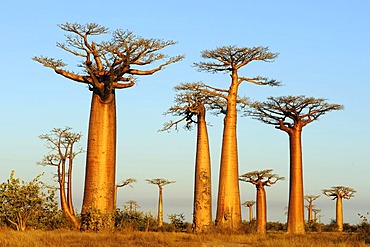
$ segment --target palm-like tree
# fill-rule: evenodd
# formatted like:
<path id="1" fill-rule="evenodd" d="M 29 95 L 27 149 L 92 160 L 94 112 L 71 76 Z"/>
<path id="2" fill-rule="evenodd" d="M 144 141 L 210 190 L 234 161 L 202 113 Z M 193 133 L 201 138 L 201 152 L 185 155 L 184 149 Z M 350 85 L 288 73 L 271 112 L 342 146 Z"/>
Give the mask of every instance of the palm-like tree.
<path id="1" fill-rule="evenodd" d="M 325 103 L 325 99 L 300 96 L 282 96 L 280 97 L 269 97 L 267 102 L 255 102 L 250 104 L 250 109 L 246 110 L 246 114 L 264 123 L 273 125 L 277 128 L 287 133 L 289 137 L 290 161 L 290 176 L 288 216 L 288 223 L 287 229 L 288 233 L 297 234 L 305 234 L 304 209 L 303 171 L 302 156 L 302 151 L 301 136 L 303 127 L 316 120 L 321 116 L 330 111 L 343 109 L 342 105 Z"/>
<path id="2" fill-rule="evenodd" d="M 169 184 L 174 183 L 175 183 L 175 181 L 171 181 L 161 178 L 156 178 L 154 179 L 146 179 L 147 182 L 151 184 L 157 185 L 159 189 L 159 193 L 158 208 L 158 214 L 157 218 L 158 222 L 158 228 L 162 228 L 163 224 L 163 187 Z"/>
<path id="3" fill-rule="evenodd" d="M 266 233 L 267 215 L 266 197 L 265 186 L 270 186 L 280 180 L 284 180 L 285 178 L 272 173 L 272 169 L 265 169 L 267 170 L 249 172 L 242 175 L 239 178 L 240 181 L 247 182 L 252 184 L 256 187 L 256 191 L 257 219 L 257 233 L 262 233 L 262 234 Z"/>
<path id="4" fill-rule="evenodd" d="M 228 89 L 215 88 L 213 89 L 223 95 L 226 101 L 226 106 L 223 112 L 225 114 L 222 144 L 220 168 L 219 181 L 218 197 L 216 219 L 216 224 L 228 228 L 234 229 L 238 228 L 241 222 L 241 218 L 240 195 L 238 179 L 238 159 L 237 136 L 237 114 L 238 92 L 240 84 L 247 82 L 262 85 L 280 85 L 275 80 L 271 80 L 259 76 L 251 78 L 239 76 L 239 70 L 253 61 L 271 62 L 276 58 L 278 54 L 270 52 L 267 47 L 251 47 L 253 48 L 230 46 L 223 46 L 212 50 L 206 50 L 202 52 L 202 58 L 209 59 L 213 61 L 207 62 L 194 63 L 199 70 L 214 73 L 230 73 L 231 79 Z"/>
<path id="5" fill-rule="evenodd" d="M 343 231 L 343 212 L 342 199 L 346 199 L 348 200 L 353 197 L 354 197 L 354 193 L 357 191 L 352 188 L 343 186 L 333 186 L 329 189 L 325 189 L 322 191 L 324 195 L 334 198 L 331 200 L 336 200 L 336 222 L 338 229 L 338 231 Z"/>

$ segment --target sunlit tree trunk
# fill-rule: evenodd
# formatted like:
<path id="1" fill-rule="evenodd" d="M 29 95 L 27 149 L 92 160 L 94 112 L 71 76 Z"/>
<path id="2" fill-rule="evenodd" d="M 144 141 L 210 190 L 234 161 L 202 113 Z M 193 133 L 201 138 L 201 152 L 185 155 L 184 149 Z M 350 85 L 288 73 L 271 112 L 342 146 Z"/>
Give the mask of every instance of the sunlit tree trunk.
<path id="1" fill-rule="evenodd" d="M 302 129 L 298 127 L 289 132 L 290 154 L 290 183 L 289 198 L 288 217 L 288 221 L 287 232 L 295 234 L 305 234 L 304 211 L 304 203 L 303 180 L 302 155 L 301 137 L 301 133 Z"/>
<path id="2" fill-rule="evenodd" d="M 308 207 L 308 222 L 311 222 L 312 220 L 312 204 L 309 204 Z"/>
<path id="3" fill-rule="evenodd" d="M 338 196 L 336 200 L 336 221 L 338 229 L 338 231 L 343 231 L 343 212 L 342 201 L 342 197 Z"/>
<path id="4" fill-rule="evenodd" d="M 253 206 L 249 206 L 248 209 L 249 207 L 249 221 L 251 222 L 253 219 Z"/>
<path id="5" fill-rule="evenodd" d="M 212 222 L 212 205 L 211 182 L 211 173 L 210 156 L 208 135 L 206 122 L 205 119 L 205 109 L 203 105 L 199 105 L 199 112 L 197 115 L 197 149 L 196 154 L 195 177 L 194 202 L 193 222 L 194 226 L 194 232 L 204 232 L 211 226 Z"/>
<path id="6" fill-rule="evenodd" d="M 158 228 L 162 228 L 163 226 L 163 189 L 160 185 L 159 188 L 159 192 L 158 209 L 158 215 L 157 219 L 158 223 Z"/>
<path id="7" fill-rule="evenodd" d="M 115 181 L 116 137 L 116 113 L 115 96 L 114 92 L 110 94 L 105 101 L 102 101 L 98 94 L 94 92 L 92 96 L 88 139 L 87 156 L 85 180 L 85 185 L 83 203 L 82 214 L 90 209 L 98 210 L 104 214 L 113 214 L 115 207 L 114 203 Z"/>
<path id="8" fill-rule="evenodd" d="M 240 202 L 238 161 L 237 136 L 237 116 L 236 103 L 238 92 L 238 77 L 236 71 L 232 71 L 232 82 L 229 90 L 227 106 L 227 112 L 224 121 L 223 138 L 222 142 L 221 159 L 219 181 L 218 201 L 217 205 L 216 224 L 227 227 L 227 228 L 236 229 L 240 226 L 241 220 L 241 209 Z"/>
<path id="9" fill-rule="evenodd" d="M 257 186 L 256 205 L 257 209 L 257 233 L 262 233 L 262 234 L 266 233 L 267 215 L 266 199 L 266 195 L 264 187 L 261 185 L 259 186 Z"/>

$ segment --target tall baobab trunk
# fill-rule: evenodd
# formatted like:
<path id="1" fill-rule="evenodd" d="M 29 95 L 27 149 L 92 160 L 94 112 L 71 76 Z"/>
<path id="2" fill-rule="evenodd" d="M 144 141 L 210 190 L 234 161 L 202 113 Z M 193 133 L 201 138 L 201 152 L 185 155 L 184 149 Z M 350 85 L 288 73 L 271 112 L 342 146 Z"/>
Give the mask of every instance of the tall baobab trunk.
<path id="1" fill-rule="evenodd" d="M 159 229 L 163 227 L 163 189 L 160 185 L 159 187 L 159 192 L 158 209 L 158 217 L 157 215 L 158 227 Z"/>
<path id="2" fill-rule="evenodd" d="M 232 82 L 229 89 L 227 107 L 227 112 L 224 121 L 223 138 L 222 142 L 221 159 L 219 181 L 218 201 L 217 206 L 216 225 L 224 226 L 231 229 L 235 229 L 239 227 L 241 223 L 241 209 L 240 202 L 239 181 L 238 160 L 237 137 L 237 115 L 236 104 L 238 92 L 238 76 L 236 70 L 232 70 Z"/>
<path id="3" fill-rule="evenodd" d="M 338 196 L 336 200 L 336 222 L 338 229 L 338 231 L 343 231 L 343 212 L 342 201 L 342 197 Z"/>
<path id="4" fill-rule="evenodd" d="M 288 217 L 288 221 L 287 232 L 295 234 L 305 234 L 304 211 L 304 203 L 303 180 L 302 155 L 301 134 L 302 128 L 298 126 L 295 129 L 289 132 L 290 154 L 290 183 L 289 198 Z"/>
<path id="5" fill-rule="evenodd" d="M 196 154 L 195 177 L 193 222 L 195 232 L 204 232 L 211 226 L 212 222 L 212 205 L 211 182 L 211 175 L 210 156 L 208 135 L 206 122 L 205 117 L 206 113 L 204 105 L 199 106 L 199 112 L 197 115 L 197 149 Z"/>
<path id="6" fill-rule="evenodd" d="M 257 194 L 256 198 L 257 212 L 257 233 L 262 233 L 262 234 L 266 233 L 267 218 L 266 195 L 265 190 L 263 185 L 259 185 L 261 186 L 257 186 Z"/>
<path id="7" fill-rule="evenodd" d="M 107 100 L 102 101 L 98 94 L 94 92 L 92 96 L 88 138 L 87 157 L 84 195 L 82 213 L 83 214 L 90 209 L 98 210 L 103 214 L 113 214 L 115 207 L 114 203 L 115 181 L 116 143 L 116 113 L 115 96 L 114 92 L 109 94 Z"/>

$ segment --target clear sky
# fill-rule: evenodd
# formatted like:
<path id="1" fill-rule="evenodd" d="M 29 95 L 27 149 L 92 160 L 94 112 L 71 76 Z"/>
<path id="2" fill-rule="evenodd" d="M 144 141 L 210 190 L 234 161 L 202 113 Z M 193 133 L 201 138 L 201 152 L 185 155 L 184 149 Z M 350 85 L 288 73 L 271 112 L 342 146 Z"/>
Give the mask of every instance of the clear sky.
<path id="1" fill-rule="evenodd" d="M 85 148 L 91 95 L 86 86 L 65 79 L 32 60 L 32 56 L 41 55 L 64 59 L 72 69 L 79 61 L 55 46 L 57 42 L 63 42 L 65 33 L 56 26 L 66 22 L 90 23 L 95 22 L 111 29 L 127 29 L 143 37 L 178 41 L 177 45 L 164 50 L 169 55 L 184 54 L 187 58 L 151 76 L 139 78 L 137 86 L 117 92 L 118 141 L 117 150 L 117 182 L 131 176 L 139 181 L 133 187 L 119 189 L 118 200 L 119 207 L 129 200 L 136 200 L 143 211 L 156 213 L 158 191 L 156 187 L 145 182 L 146 178 L 166 178 L 177 182 L 164 188 L 164 214 L 185 213 L 187 221 L 191 221 L 195 148 L 195 132 L 182 131 L 170 133 L 157 132 L 169 118 L 162 115 L 173 102 L 173 87 L 181 82 L 202 81 L 207 84 L 227 88 L 230 81 L 229 75 L 197 72 L 192 63 L 201 61 L 201 51 L 225 45 L 235 45 L 240 47 L 269 46 L 270 50 L 280 54 L 274 63 L 254 62 L 240 71 L 240 75 L 249 76 L 261 75 L 279 80 L 285 85 L 276 89 L 249 84 L 241 85 L 240 94 L 255 100 L 265 100 L 268 96 L 297 95 L 327 98 L 330 103 L 344 104 L 345 109 L 322 116 L 320 120 L 305 127 L 303 131 L 303 157 L 305 194 L 320 195 L 322 189 L 337 185 L 349 186 L 357 190 L 354 198 L 344 202 L 344 222 L 359 223 L 358 213 L 363 214 L 370 210 L 370 152 L 369 148 L 370 36 L 370 2 L 366 0 L 350 1 L 339 0 L 315 1 L 240 0 L 236 1 L 195 0 L 179 1 L 108 1 L 27 1 L 15 0 L 3 2 L 0 11 L 1 92 L 0 103 L 0 181 L 5 181 L 13 168 L 17 177 L 29 180 L 45 170 L 44 181 L 51 181 L 52 169 L 35 165 L 48 151 L 38 136 L 47 133 L 55 127 L 69 126 L 84 135 L 81 145 Z M 255 120 L 243 117 L 238 119 L 239 169 L 240 173 L 271 168 L 279 175 L 289 177 L 289 155 L 287 134 Z M 285 222 L 284 210 L 288 202 L 288 179 L 267 188 L 268 220 Z M 222 123 L 222 117 L 209 116 L 213 184 L 213 198 L 216 203 Z M 81 208 L 85 160 L 85 153 L 76 159 L 74 174 L 74 200 L 77 209 Z M 335 218 L 335 203 L 323 195 L 313 203 L 322 210 L 322 221 L 326 223 Z M 255 189 L 251 184 L 241 183 L 241 201 L 255 200 Z M 246 208 L 242 208 L 244 218 L 248 219 Z"/>

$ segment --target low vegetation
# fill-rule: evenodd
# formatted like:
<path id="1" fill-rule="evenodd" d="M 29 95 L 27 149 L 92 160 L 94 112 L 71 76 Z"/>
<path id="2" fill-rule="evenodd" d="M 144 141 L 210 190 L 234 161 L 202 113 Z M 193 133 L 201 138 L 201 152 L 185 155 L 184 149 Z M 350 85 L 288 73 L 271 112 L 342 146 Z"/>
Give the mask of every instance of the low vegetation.
<path id="1" fill-rule="evenodd" d="M 302 247 L 307 246 L 345 247 L 350 246 L 366 246 L 365 242 L 358 234 L 346 233 L 309 233 L 305 235 L 291 235 L 280 233 L 269 233 L 265 235 L 249 234 L 227 234 L 218 232 L 205 234 L 195 234 L 179 232 L 149 232 L 133 231 L 101 232 L 97 233 L 93 232 L 83 232 L 67 230 L 61 230 L 47 231 L 35 230 L 24 232 L 19 232 L 5 228 L 0 231 L 0 246 L 23 246 L 36 247 L 51 246 L 55 247 L 74 246 L 140 246 L 151 247 L 168 246 L 175 247 L 180 246 L 231 246 L 262 246 L 266 247 L 273 246 L 298 246 Z"/>

